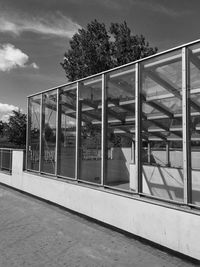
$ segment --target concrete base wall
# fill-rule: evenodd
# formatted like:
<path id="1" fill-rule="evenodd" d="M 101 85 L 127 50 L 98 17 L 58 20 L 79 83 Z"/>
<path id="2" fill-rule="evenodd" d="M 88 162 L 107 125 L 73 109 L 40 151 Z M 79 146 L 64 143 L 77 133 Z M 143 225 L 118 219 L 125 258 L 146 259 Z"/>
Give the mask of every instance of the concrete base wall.
<path id="1" fill-rule="evenodd" d="M 62 206 L 106 223 L 164 246 L 184 254 L 200 260 L 200 233 L 199 229 L 200 223 L 200 214 L 196 214 L 180 209 L 176 209 L 172 207 L 167 207 L 161 206 L 157 203 L 153 204 L 132 198 L 126 197 L 119 194 L 114 194 L 109 192 L 88 187 L 78 184 L 63 182 L 58 180 L 40 176 L 35 174 L 22 171 L 23 161 L 23 152 L 19 151 L 13 151 L 13 171 L 11 176 L 0 172 L 0 182 L 58 204 Z"/>

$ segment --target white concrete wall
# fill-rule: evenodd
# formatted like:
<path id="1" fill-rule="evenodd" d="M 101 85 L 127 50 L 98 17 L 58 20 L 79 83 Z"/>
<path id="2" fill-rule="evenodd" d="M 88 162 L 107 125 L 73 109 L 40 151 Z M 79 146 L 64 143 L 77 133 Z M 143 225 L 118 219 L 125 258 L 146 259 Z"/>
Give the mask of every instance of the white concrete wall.
<path id="1" fill-rule="evenodd" d="M 117 194 L 112 194 L 107 190 L 105 191 L 84 186 L 78 184 L 68 183 L 53 179 L 33 174 L 35 173 L 22 172 L 22 166 L 23 152 L 19 151 L 13 151 L 13 171 L 11 175 L 0 173 L 0 182 L 58 204 L 65 207 L 119 228 L 152 241 L 176 251 L 200 260 L 200 233 L 199 229 L 200 223 L 200 214 L 195 214 L 182 209 L 177 209 L 172 207 L 166 207 L 151 203 L 146 202 Z"/>

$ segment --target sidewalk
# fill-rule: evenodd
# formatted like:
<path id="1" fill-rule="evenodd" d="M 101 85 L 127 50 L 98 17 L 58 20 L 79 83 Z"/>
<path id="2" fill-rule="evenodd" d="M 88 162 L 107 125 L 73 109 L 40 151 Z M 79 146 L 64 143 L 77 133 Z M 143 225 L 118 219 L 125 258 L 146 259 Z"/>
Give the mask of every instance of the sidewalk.
<path id="1" fill-rule="evenodd" d="M 116 232 L 80 217 L 60 208 L 10 189 L 0 186 L 0 267 L 20 267 L 22 266 L 47 267 L 56 266 L 54 267 L 67 266 L 71 267 L 78 266 L 84 267 L 105 266 L 118 266 L 122 267 L 126 266 L 147 267 L 176 267 L 199 266 L 186 261 L 166 253 L 132 238 L 129 238 L 120 233 Z"/>

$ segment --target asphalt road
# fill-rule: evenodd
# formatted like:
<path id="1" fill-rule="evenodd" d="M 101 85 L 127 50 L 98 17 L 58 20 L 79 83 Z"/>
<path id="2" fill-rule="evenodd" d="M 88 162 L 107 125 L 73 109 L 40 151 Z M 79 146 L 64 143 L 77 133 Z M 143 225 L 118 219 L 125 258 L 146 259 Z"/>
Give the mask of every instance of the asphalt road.
<path id="1" fill-rule="evenodd" d="M 102 226 L 77 215 L 71 213 L 66 210 L 47 203 L 0 185 L 0 267 L 17 267 L 26 266 L 42 267 L 79 266 L 83 267 L 106 266 L 118 266 L 155 267 L 200 266 L 200 265 L 182 259 L 144 243 Z"/>

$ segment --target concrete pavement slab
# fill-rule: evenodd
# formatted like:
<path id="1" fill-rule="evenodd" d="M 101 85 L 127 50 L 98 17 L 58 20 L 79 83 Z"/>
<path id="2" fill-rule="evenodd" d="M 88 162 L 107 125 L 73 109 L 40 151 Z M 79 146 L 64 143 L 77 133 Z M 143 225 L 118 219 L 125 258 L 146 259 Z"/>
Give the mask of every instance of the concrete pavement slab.
<path id="1" fill-rule="evenodd" d="M 27 266 L 40 267 L 50 266 L 54 267 L 65 266 L 73 267 L 75 266 L 88 267 L 99 266 L 106 267 L 111 266 L 164 267 L 173 267 L 177 266 L 186 267 L 199 265 L 180 258 L 158 249 L 150 245 L 103 226 L 68 211 L 17 191 L 8 188 L 1 185 L 0 188 L 0 267 L 16 267 Z"/>

